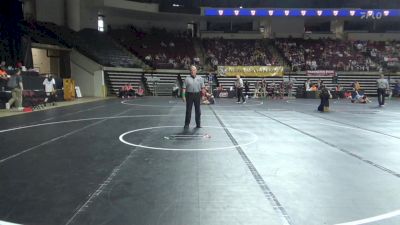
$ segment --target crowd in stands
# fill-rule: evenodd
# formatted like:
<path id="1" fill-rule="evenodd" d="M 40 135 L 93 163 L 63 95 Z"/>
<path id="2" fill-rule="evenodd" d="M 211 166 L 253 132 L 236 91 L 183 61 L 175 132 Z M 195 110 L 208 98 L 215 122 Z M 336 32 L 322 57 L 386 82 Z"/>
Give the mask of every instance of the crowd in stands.
<path id="1" fill-rule="evenodd" d="M 327 39 L 312 40 L 296 39 L 276 39 L 275 44 L 280 50 L 284 56 L 290 63 L 293 71 L 316 70 L 356 71 L 377 71 L 381 70 L 380 65 L 374 61 L 371 57 L 367 55 L 362 42 L 354 41 L 347 41 Z"/>
<path id="2" fill-rule="evenodd" d="M 269 52 L 266 47 L 262 41 L 256 40 L 227 40 L 222 38 L 220 39 L 204 39 L 203 43 L 206 53 L 206 63 L 210 64 L 213 68 L 220 65 L 231 66 L 249 66 L 260 65 L 258 66 L 276 65 L 277 60 Z"/>
<path id="3" fill-rule="evenodd" d="M 359 41 L 357 44 L 357 48 L 368 54 L 373 60 L 386 67 L 400 67 L 400 42 L 396 41 L 379 42 L 369 41 Z"/>
<path id="4" fill-rule="evenodd" d="M 153 68 L 166 69 L 188 69 L 190 65 L 194 64 L 199 65 L 200 63 L 200 58 L 196 57 L 193 40 L 184 32 L 168 32 L 164 29 L 160 29 L 152 28 L 149 32 L 145 32 L 134 27 L 127 29 L 111 30 L 109 33 L 123 45 Z"/>

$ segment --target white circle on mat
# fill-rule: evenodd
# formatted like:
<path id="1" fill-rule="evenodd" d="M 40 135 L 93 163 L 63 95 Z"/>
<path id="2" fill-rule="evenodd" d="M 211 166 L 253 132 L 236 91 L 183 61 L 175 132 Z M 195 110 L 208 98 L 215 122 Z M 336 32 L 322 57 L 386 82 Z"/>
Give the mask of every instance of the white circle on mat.
<path id="1" fill-rule="evenodd" d="M 229 146 L 216 147 L 208 148 L 171 148 L 157 147 L 132 143 L 125 140 L 124 137 L 129 134 L 136 133 L 149 130 L 160 129 L 181 128 L 183 129 L 182 126 L 158 126 L 156 127 L 150 127 L 132 130 L 124 133 L 119 136 L 119 140 L 123 143 L 131 146 L 155 150 L 179 151 L 207 151 L 216 150 L 233 149 L 233 148 L 246 146 L 254 143 L 258 140 L 258 136 L 253 133 L 247 131 L 234 128 L 227 127 L 207 126 L 202 126 L 202 129 L 206 128 L 219 129 L 227 129 L 231 131 L 235 131 L 247 134 L 247 135 L 252 136 L 250 140 L 242 144 L 233 145 Z"/>
<path id="2" fill-rule="evenodd" d="M 168 105 L 163 105 L 147 104 L 143 104 L 133 103 L 129 101 L 137 101 L 135 100 L 123 100 L 125 101 L 121 101 L 121 104 L 136 106 L 147 107 L 154 107 L 167 108 L 171 108 L 172 106 L 177 107 L 186 107 L 183 101 L 168 101 Z M 257 106 L 263 105 L 263 101 L 247 101 L 250 103 L 244 104 L 240 104 L 246 107 Z M 232 103 L 231 105 L 219 105 L 218 102 L 215 104 L 214 104 L 208 106 L 222 108 L 237 107 L 240 105 L 236 103 Z M 255 104 L 251 103 L 254 102 Z"/>

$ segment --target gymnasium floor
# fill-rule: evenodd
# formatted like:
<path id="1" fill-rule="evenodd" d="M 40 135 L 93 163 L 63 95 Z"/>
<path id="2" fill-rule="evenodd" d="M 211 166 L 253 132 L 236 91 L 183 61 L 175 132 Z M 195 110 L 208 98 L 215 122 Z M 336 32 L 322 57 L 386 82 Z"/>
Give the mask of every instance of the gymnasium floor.
<path id="1" fill-rule="evenodd" d="M 0 118 L 0 220 L 18 224 L 57 225 L 61 224 L 110 225 L 243 225 L 318 225 L 355 224 L 393 225 L 400 224 L 400 101 L 392 100 L 383 108 L 376 107 L 376 100 L 368 105 L 352 104 L 345 100 L 331 101 L 331 113 L 320 113 L 316 111 L 318 100 L 249 100 L 246 105 L 236 104 L 234 99 L 217 99 L 217 104 L 212 106 L 202 106 L 202 129 L 194 129 L 194 114 L 191 129 L 183 131 L 184 105 L 181 101 L 165 97 L 147 97 L 142 99 L 131 99 L 122 103 L 116 98 L 9 117 Z"/>

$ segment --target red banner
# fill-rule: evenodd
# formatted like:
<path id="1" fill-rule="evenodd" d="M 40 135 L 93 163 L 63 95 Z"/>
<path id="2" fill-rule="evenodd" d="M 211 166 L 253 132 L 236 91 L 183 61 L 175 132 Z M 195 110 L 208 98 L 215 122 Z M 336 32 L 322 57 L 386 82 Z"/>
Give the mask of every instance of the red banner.
<path id="1" fill-rule="evenodd" d="M 336 75 L 336 71 L 332 70 L 317 70 L 313 71 L 306 71 L 306 75 L 312 77 L 322 77 L 324 76 L 331 77 Z"/>

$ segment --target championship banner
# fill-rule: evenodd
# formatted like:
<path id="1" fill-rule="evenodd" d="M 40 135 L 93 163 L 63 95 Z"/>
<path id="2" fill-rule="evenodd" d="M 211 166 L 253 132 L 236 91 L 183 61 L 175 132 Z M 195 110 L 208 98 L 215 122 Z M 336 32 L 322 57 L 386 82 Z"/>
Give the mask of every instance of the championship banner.
<path id="1" fill-rule="evenodd" d="M 277 76 L 283 76 L 284 74 L 284 67 L 280 66 L 218 66 L 218 75 L 221 76 L 231 77 L 239 75 L 243 77 L 258 77 Z"/>
<path id="2" fill-rule="evenodd" d="M 306 71 L 306 75 L 312 77 L 324 77 L 322 76 L 332 77 L 336 75 L 336 71 L 332 70 L 318 70 L 314 71 Z"/>

